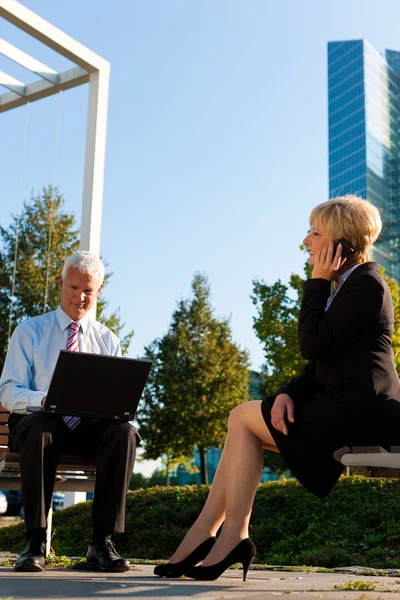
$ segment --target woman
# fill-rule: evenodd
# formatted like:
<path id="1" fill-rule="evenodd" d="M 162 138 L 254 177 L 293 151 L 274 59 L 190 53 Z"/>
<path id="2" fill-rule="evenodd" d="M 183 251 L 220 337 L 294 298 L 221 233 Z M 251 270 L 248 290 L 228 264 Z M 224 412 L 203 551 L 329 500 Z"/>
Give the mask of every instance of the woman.
<path id="1" fill-rule="evenodd" d="M 309 491 L 322 498 L 333 488 L 344 467 L 333 458 L 333 452 L 342 446 L 373 445 L 387 447 L 399 443 L 399 434 L 400 400 L 400 383 L 395 369 L 391 340 L 393 332 L 394 316 L 391 294 L 377 264 L 367 261 L 368 252 L 380 233 L 382 225 L 378 210 L 369 202 L 353 196 L 345 196 L 328 201 L 316 207 L 310 215 L 311 231 L 303 241 L 310 254 L 308 264 L 313 267 L 311 279 L 305 282 L 299 322 L 299 337 L 302 356 L 309 361 L 301 374 L 278 391 L 276 395 L 261 402 L 251 401 L 239 405 L 230 413 L 226 442 L 210 493 L 203 509 L 168 564 L 155 567 L 155 575 L 171 577 L 184 575 L 197 579 L 208 580 L 217 579 L 232 563 L 243 563 L 244 580 L 256 548 L 248 536 L 249 520 L 263 465 L 262 448 L 280 452 L 292 473 Z M 333 245 L 340 238 L 346 239 L 354 251 L 346 258 L 342 258 L 342 245 Z M 217 540 L 215 535 L 222 524 L 221 532 Z"/>

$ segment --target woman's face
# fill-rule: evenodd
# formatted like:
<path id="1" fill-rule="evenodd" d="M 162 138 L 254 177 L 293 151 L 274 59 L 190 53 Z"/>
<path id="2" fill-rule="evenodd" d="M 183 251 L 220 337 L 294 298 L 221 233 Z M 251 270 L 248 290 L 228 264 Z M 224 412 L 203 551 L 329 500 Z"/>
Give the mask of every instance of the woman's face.
<path id="1" fill-rule="evenodd" d="M 310 256 L 307 262 L 310 266 L 314 266 L 314 257 L 315 253 L 320 252 L 329 245 L 330 240 L 329 236 L 325 233 L 321 227 L 314 227 L 312 224 L 311 230 L 303 241 L 303 242 L 307 249 L 310 253 Z"/>

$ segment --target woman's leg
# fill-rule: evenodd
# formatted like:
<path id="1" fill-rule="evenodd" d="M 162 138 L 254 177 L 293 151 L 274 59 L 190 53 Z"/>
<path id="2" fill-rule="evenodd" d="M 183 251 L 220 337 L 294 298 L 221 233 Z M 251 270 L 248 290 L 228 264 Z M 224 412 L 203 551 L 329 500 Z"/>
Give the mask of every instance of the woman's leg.
<path id="1" fill-rule="evenodd" d="M 173 563 L 181 561 L 187 556 L 201 543 L 211 536 L 215 536 L 225 517 L 225 449 L 224 447 L 214 478 L 213 483 L 205 504 L 199 516 L 188 532 L 169 562 Z"/>
<path id="2" fill-rule="evenodd" d="M 261 402 L 247 402 L 236 407 L 231 413 L 228 424 L 228 433 L 225 445 L 227 459 L 225 470 L 225 492 L 226 496 L 225 509 L 225 520 L 217 542 L 203 563 L 203 566 L 211 565 L 220 561 L 242 540 L 249 537 L 248 527 L 254 499 L 261 477 L 263 466 L 263 445 L 270 447 L 275 447 L 274 441 L 265 423 L 261 413 Z"/>
<path id="3" fill-rule="evenodd" d="M 223 521 L 226 520 L 217 543 L 203 564 L 213 564 L 223 558 L 242 539 L 248 537 L 248 525 L 255 493 L 258 486 L 262 470 L 262 446 L 272 450 L 277 450 L 274 441 L 264 421 L 261 411 L 261 401 L 251 401 L 238 405 L 231 413 L 228 423 L 228 431 L 223 452 L 214 479 L 212 487 L 203 510 L 169 562 L 178 562 L 183 559 L 208 537 L 215 535 Z"/>

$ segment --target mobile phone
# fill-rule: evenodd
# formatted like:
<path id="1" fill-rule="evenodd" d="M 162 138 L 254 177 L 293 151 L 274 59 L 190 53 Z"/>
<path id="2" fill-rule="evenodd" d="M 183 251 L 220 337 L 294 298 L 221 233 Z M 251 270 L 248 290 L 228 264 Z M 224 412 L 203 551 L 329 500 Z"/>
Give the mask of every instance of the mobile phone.
<path id="1" fill-rule="evenodd" d="M 353 254 L 354 254 L 354 250 L 353 248 L 348 241 L 344 238 L 340 238 L 340 239 L 334 242 L 334 245 L 333 256 L 335 256 L 336 251 L 339 244 L 343 245 L 342 246 L 342 250 L 341 257 L 343 258 L 347 258 Z"/>

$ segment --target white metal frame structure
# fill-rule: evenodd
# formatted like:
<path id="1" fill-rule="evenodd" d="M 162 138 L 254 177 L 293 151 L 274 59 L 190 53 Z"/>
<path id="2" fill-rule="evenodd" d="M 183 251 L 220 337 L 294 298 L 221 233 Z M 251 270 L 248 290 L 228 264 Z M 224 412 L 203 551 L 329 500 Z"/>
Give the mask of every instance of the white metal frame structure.
<path id="1" fill-rule="evenodd" d="M 0 95 L 0 113 L 17 107 L 89 82 L 89 100 L 81 226 L 80 249 L 100 254 L 100 242 L 105 153 L 110 64 L 105 60 L 15 0 L 0 0 L 0 16 L 76 64 L 74 68 L 58 73 L 46 65 L 0 38 L 0 53 L 40 77 L 39 81 L 26 85 L 0 70 L 0 84 L 10 90 Z"/>

